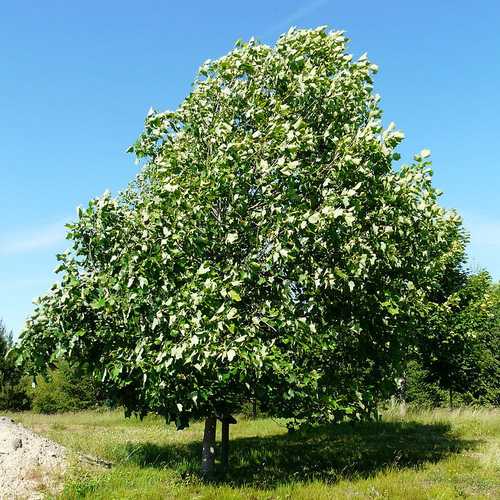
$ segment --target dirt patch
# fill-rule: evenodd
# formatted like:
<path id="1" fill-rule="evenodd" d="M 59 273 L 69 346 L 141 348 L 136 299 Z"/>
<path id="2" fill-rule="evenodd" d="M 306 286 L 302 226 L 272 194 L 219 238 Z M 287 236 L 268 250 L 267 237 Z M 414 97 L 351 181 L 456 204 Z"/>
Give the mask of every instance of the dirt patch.
<path id="1" fill-rule="evenodd" d="M 36 434 L 21 425 L 15 423 L 10 417 L 0 417 L 0 499 L 28 498 L 33 499 L 43 498 L 43 492 L 55 492 L 58 488 L 61 477 L 66 468 L 67 451 L 62 446 Z"/>

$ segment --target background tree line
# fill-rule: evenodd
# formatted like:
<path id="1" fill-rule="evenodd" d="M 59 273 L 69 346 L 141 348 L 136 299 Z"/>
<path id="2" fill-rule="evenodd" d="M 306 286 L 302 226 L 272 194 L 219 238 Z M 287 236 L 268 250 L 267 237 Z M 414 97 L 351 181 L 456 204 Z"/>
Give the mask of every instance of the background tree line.
<path id="1" fill-rule="evenodd" d="M 13 411 L 32 410 L 39 413 L 53 413 L 69 411 L 76 411 L 106 404 L 103 391 L 99 383 L 83 370 L 71 366 L 66 362 L 61 362 L 50 370 L 45 377 L 41 376 L 36 378 L 36 384 L 33 384 L 32 378 L 25 375 L 22 365 L 17 367 L 12 356 L 7 355 L 14 343 L 12 332 L 8 330 L 4 322 L 0 319 L 0 411 L 9 410 Z"/>
<path id="2" fill-rule="evenodd" d="M 413 353 L 408 363 L 402 389 L 402 398 L 408 402 L 425 406 L 500 405 L 500 285 L 492 283 L 490 275 L 486 272 L 468 275 L 464 273 L 457 279 L 447 301 L 448 309 L 432 315 L 426 327 L 427 331 L 418 350 Z"/>

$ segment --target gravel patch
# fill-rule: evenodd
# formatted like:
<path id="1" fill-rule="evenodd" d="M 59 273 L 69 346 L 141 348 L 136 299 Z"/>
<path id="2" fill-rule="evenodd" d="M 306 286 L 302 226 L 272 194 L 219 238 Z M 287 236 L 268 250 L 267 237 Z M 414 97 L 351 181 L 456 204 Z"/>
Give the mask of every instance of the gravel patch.
<path id="1" fill-rule="evenodd" d="M 15 423 L 10 417 L 0 417 L 0 500 L 28 498 L 33 499 L 43 498 L 43 492 L 52 491 L 58 487 L 55 477 L 61 477 L 67 466 L 66 462 L 67 452 L 63 447 L 46 438 L 39 436 L 21 425 Z"/>

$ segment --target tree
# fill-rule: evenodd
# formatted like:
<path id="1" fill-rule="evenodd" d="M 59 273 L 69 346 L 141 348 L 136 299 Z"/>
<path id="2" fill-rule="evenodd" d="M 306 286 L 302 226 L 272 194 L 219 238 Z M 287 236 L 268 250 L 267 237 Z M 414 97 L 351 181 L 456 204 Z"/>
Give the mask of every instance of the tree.
<path id="1" fill-rule="evenodd" d="M 22 379 L 22 371 L 16 367 L 14 360 L 8 354 L 13 346 L 13 334 L 7 330 L 4 322 L 0 318 L 0 410 L 23 410 L 29 408 L 30 402 L 27 392 L 27 388 Z"/>
<path id="2" fill-rule="evenodd" d="M 124 193 L 115 198 L 106 193 L 79 211 L 78 220 L 68 226 L 73 250 L 59 255 L 61 280 L 40 301 L 22 336 L 19 358 L 34 374 L 61 357 L 75 363 L 87 362 L 131 414 L 159 413 L 182 429 L 193 416 L 207 418 L 202 458 L 205 476 L 213 470 L 216 418 L 222 419 L 226 440 L 231 414 L 255 397 L 264 411 L 288 418 L 330 421 L 373 416 L 377 400 L 392 390 L 408 347 L 416 343 L 412 326 L 420 322 L 448 268 L 462 259 L 464 242 L 459 216 L 438 206 L 439 192 L 433 188 L 427 149 L 415 157 L 414 162 L 395 170 L 391 164 L 400 157 L 394 150 L 404 137 L 392 124 L 383 130 L 378 96 L 373 94 L 372 77 L 377 69 L 364 55 L 355 61 L 347 54 L 344 34 L 321 29 L 289 31 L 272 47 L 255 42 L 239 43 L 226 57 L 203 64 L 192 92 L 176 111 L 148 113 L 144 132 L 131 150 L 144 162 L 140 174 Z"/>
<path id="3" fill-rule="evenodd" d="M 449 406 L 453 407 L 453 394 L 458 395 L 462 403 L 500 404 L 500 294 L 486 271 L 466 276 L 464 284 L 451 293 L 443 305 L 430 317 L 423 336 L 418 359 L 424 374 L 425 383 L 436 384 L 449 393 Z"/>
<path id="4" fill-rule="evenodd" d="M 8 332 L 4 322 L 0 318 L 0 374 L 2 385 L 3 386 L 4 382 L 10 374 L 11 368 L 6 357 L 7 353 L 11 348 L 13 343 L 12 336 L 12 332 Z"/>

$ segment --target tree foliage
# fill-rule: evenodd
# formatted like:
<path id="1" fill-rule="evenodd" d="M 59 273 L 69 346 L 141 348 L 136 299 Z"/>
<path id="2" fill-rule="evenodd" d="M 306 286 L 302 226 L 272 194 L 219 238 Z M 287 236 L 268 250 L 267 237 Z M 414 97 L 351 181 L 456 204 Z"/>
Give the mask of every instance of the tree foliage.
<path id="1" fill-rule="evenodd" d="M 455 395 L 455 402 L 463 404 L 500 404 L 500 294 L 498 285 L 493 284 L 487 271 L 465 277 L 464 284 L 451 293 L 443 305 L 429 318 L 419 351 L 417 373 L 426 386 L 434 385 L 445 391 L 451 391 L 450 396 Z M 411 390 L 418 393 L 418 387 Z M 422 399 L 417 393 L 415 399 Z"/>
<path id="2" fill-rule="evenodd" d="M 62 357 L 76 363 L 87 362 L 128 411 L 143 415 L 152 410 L 183 427 L 189 418 L 237 411 L 246 400 L 256 397 L 263 409 L 275 415 L 333 421 L 347 416 L 359 418 L 373 414 L 376 399 L 392 391 L 407 349 L 416 342 L 414 329 L 433 305 L 433 295 L 448 270 L 462 260 L 464 240 L 459 217 L 438 205 L 439 192 L 432 186 L 429 153 L 426 149 L 408 165 L 392 168 L 403 134 L 392 125 L 383 129 L 378 96 L 373 93 L 373 76 L 377 69 L 364 55 L 355 61 L 347 52 L 345 35 L 320 29 L 288 31 L 273 47 L 252 41 L 238 44 L 227 56 L 203 64 L 192 91 L 176 111 L 149 112 L 143 134 L 131 149 L 144 163 L 136 180 L 117 198 L 106 193 L 79 211 L 78 220 L 68 226 L 72 249 L 58 257 L 61 280 L 40 301 L 22 336 L 19 358 L 35 373 Z"/>
<path id="3" fill-rule="evenodd" d="M 34 412 L 47 414 L 71 411 L 77 411 L 90 408 L 95 408 L 97 405 L 102 404 L 104 399 L 98 383 L 83 369 L 78 369 L 69 365 L 66 361 L 62 361 L 44 377 L 38 377 L 35 388 L 31 391 L 32 403 L 32 408 Z"/>
<path id="4" fill-rule="evenodd" d="M 27 387 L 23 380 L 23 374 L 21 369 L 17 367 L 13 358 L 7 355 L 13 346 L 13 334 L 7 330 L 5 323 L 0 318 L 0 410 L 23 410 L 29 408 L 30 400 L 27 391 Z"/>

